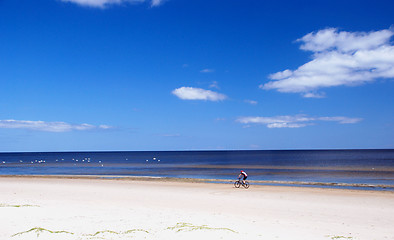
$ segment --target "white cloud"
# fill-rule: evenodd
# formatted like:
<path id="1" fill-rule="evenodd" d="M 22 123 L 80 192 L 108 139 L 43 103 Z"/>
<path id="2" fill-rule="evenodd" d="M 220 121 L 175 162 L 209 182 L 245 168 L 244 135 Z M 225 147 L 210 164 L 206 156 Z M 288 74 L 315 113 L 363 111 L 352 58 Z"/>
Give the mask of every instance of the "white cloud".
<path id="1" fill-rule="evenodd" d="M 316 90 L 327 87 L 342 86 L 352 86 L 374 81 L 380 78 L 394 78 L 394 47 L 390 41 L 394 33 L 393 29 L 388 29 L 372 32 L 352 32 L 340 31 L 334 28 L 328 28 L 317 32 L 309 33 L 297 41 L 302 43 L 300 49 L 313 52 L 312 60 L 294 70 L 287 69 L 283 71 L 272 74 L 268 77 L 273 80 L 265 84 L 260 85 L 260 88 L 267 90 L 274 89 L 280 92 L 293 93 L 301 93 L 305 97 L 324 97 L 324 94 L 317 93 Z"/>
<path id="2" fill-rule="evenodd" d="M 99 8 L 103 8 L 107 7 L 111 5 L 115 5 L 128 4 L 126 3 L 133 4 L 147 2 L 147 0 L 60 0 L 64 2 L 69 2 L 77 4 L 81 6 L 92 7 Z M 165 1 L 161 0 L 151 0 L 150 3 L 151 7 L 155 7 L 160 5 Z"/>
<path id="3" fill-rule="evenodd" d="M 334 28 L 326 28 L 328 29 L 321 30 L 317 32 L 312 32 L 297 40 L 298 41 L 303 43 L 300 48 L 304 50 L 316 52 L 321 52 L 329 50 L 337 50 L 343 52 L 352 52 L 360 50 L 366 50 L 375 49 L 383 45 L 387 44 L 393 33 L 391 30 L 382 30 L 368 33 L 364 32 L 348 32 L 344 31 L 338 32 L 338 29 Z"/>
<path id="4" fill-rule="evenodd" d="M 215 71 L 214 69 L 204 69 L 199 72 L 203 73 L 211 73 Z"/>
<path id="5" fill-rule="evenodd" d="M 179 98 L 185 100 L 201 100 L 218 101 L 226 99 L 227 97 L 226 95 L 209 90 L 202 89 L 200 88 L 186 87 L 182 87 L 176 89 L 171 92 Z"/>
<path id="6" fill-rule="evenodd" d="M 0 120 L 0 128 L 24 129 L 52 132 L 65 132 L 75 130 L 81 131 L 85 130 L 102 129 L 108 129 L 113 127 L 106 125 L 95 126 L 88 124 L 71 124 L 63 122 L 49 122 L 39 121 L 17 120 Z"/>
<path id="7" fill-rule="evenodd" d="M 236 121 L 246 125 L 246 126 L 250 127 L 250 124 L 260 124 L 265 125 L 269 128 L 298 128 L 305 127 L 309 125 L 314 125 L 318 121 L 332 121 L 337 122 L 341 124 L 353 124 L 358 122 L 362 120 L 361 118 L 351 118 L 339 116 L 337 117 L 318 117 L 316 118 L 312 117 L 308 117 L 305 115 L 297 115 L 293 116 L 287 116 L 265 117 L 239 117 Z"/>

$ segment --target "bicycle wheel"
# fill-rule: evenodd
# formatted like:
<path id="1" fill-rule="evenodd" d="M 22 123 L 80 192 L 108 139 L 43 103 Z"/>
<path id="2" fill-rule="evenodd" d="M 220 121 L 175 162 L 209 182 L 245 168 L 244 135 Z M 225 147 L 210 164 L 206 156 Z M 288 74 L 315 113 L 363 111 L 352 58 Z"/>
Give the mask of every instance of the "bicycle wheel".
<path id="1" fill-rule="evenodd" d="M 241 187 L 240 186 L 240 181 L 235 181 L 234 186 L 237 188 Z"/>
<path id="2" fill-rule="evenodd" d="M 243 184 L 244 188 L 247 188 L 245 189 L 249 188 L 249 182 L 245 181 L 245 184 Z"/>

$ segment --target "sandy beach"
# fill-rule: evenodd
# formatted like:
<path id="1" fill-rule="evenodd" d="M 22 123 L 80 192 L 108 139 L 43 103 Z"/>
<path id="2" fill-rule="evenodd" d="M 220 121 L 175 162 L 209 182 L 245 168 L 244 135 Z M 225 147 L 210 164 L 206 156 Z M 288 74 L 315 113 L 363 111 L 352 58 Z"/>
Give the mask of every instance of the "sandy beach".
<path id="1" fill-rule="evenodd" d="M 235 189 L 232 184 L 198 183 L 175 181 L 145 181 L 87 178 L 40 178 L 18 177 L 0 177 L 0 239 L 187 239 L 238 239 L 321 240 L 334 239 L 383 240 L 394 239 L 394 192 L 309 188 L 261 186 L 252 185 L 249 189 Z"/>

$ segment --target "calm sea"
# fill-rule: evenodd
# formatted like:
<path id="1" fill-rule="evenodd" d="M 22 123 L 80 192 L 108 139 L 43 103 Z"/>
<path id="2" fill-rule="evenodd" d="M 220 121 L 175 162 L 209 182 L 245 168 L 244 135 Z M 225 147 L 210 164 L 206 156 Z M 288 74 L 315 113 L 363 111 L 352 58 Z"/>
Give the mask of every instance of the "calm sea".
<path id="1" fill-rule="evenodd" d="M 308 186 L 349 187 L 368 188 L 394 190 L 394 149 L 389 150 L 293 150 L 263 151 L 145 151 L 123 152 L 72 152 L 0 153 L 0 175 L 86 175 L 125 176 L 141 176 L 187 178 L 230 180 L 236 178 L 242 169 L 249 174 L 248 180 L 255 184 L 295 184 Z"/>

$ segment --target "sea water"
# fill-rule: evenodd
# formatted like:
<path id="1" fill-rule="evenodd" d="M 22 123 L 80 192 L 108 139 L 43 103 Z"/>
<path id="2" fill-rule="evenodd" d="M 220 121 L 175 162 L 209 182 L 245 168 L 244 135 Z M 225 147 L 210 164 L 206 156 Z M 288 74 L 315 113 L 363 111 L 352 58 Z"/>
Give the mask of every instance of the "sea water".
<path id="1" fill-rule="evenodd" d="M 229 180 L 236 178 L 241 170 L 247 171 L 249 180 L 258 184 L 310 184 L 324 186 L 357 186 L 361 187 L 365 185 L 388 189 L 394 189 L 394 149 L 386 150 L 288 150 L 266 151 L 133 151 L 111 152 L 30 152 L 0 153 L 0 175 L 85 175 L 165 177 Z"/>

